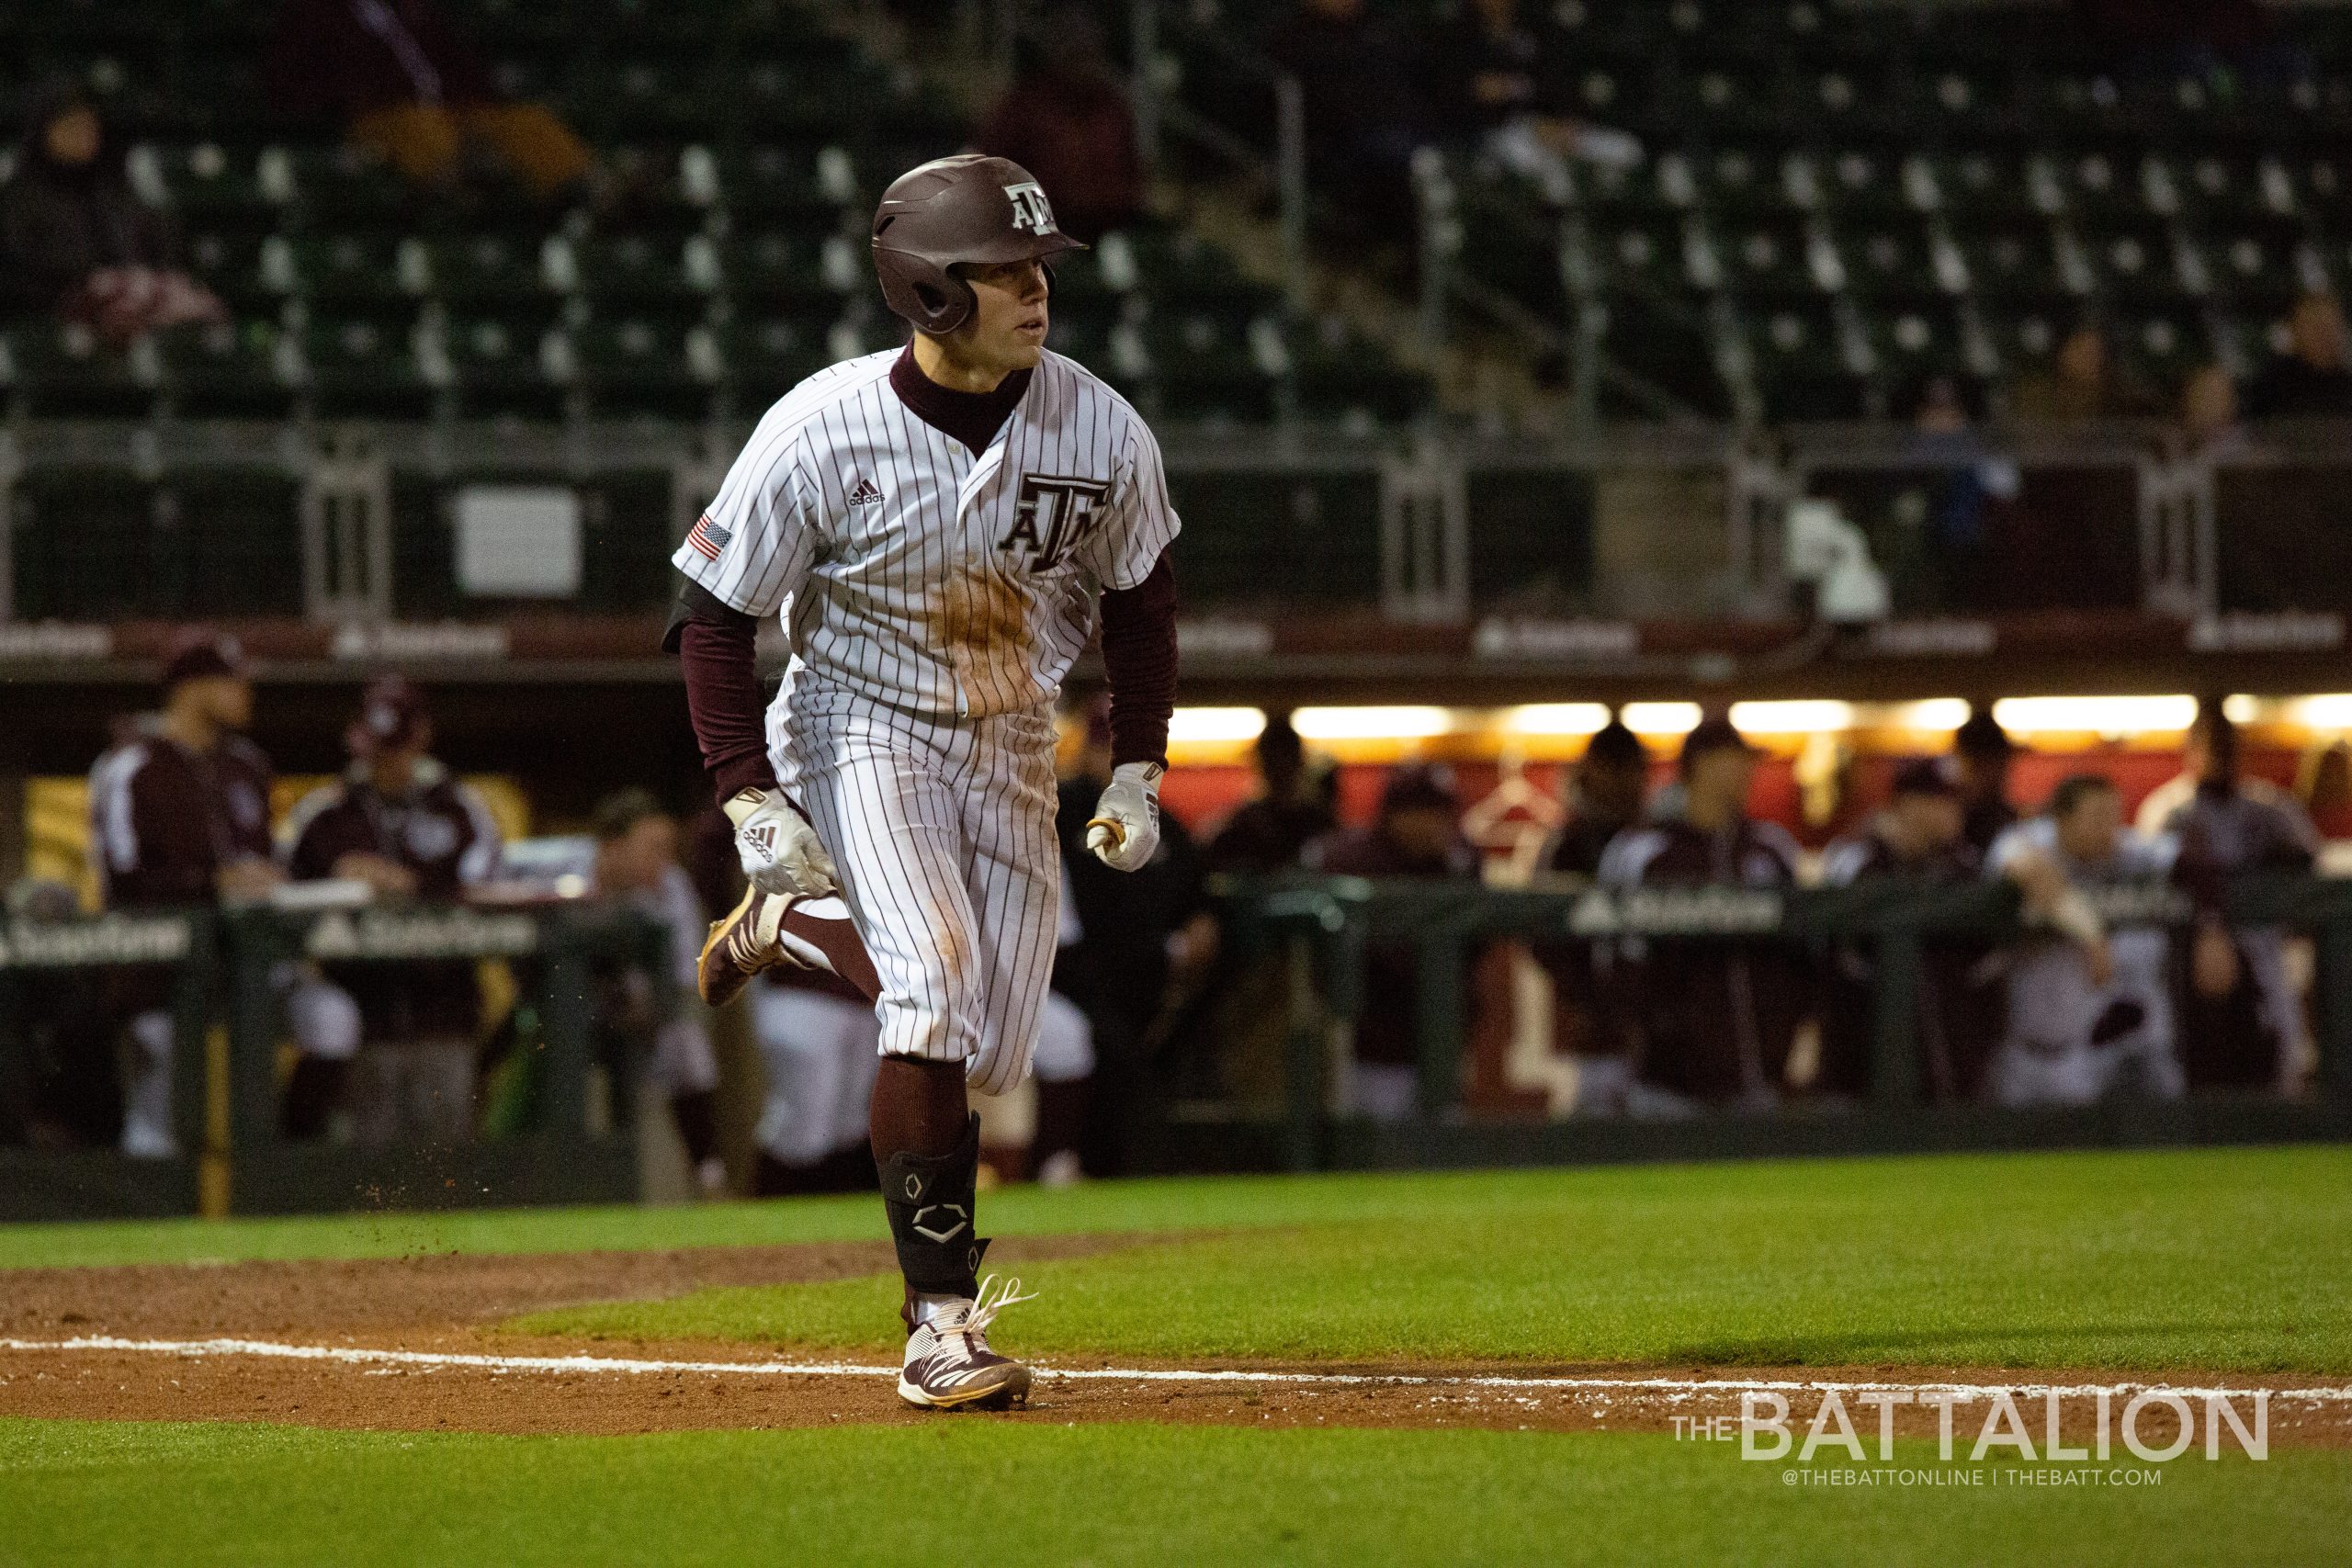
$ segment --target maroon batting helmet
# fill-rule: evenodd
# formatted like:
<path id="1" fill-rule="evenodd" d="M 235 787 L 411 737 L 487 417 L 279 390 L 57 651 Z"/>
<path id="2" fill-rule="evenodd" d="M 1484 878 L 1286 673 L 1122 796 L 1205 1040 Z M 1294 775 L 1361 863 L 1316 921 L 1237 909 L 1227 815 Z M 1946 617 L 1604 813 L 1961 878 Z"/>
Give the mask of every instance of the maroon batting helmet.
<path id="1" fill-rule="evenodd" d="M 873 220 L 872 247 L 885 298 L 893 311 L 928 333 L 949 333 L 968 320 L 977 303 L 970 286 L 952 270 L 958 264 L 991 265 L 1034 259 L 1044 261 L 1064 252 L 1086 248 L 1059 231 L 1046 196 L 1035 178 L 1010 159 L 967 153 L 931 161 L 901 175 L 886 190 Z"/>

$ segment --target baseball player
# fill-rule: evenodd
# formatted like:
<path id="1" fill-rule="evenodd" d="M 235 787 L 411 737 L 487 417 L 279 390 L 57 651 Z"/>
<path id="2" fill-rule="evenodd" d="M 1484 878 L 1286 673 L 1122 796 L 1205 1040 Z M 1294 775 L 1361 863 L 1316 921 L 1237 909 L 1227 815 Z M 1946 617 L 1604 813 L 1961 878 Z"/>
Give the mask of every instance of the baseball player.
<path id="1" fill-rule="evenodd" d="M 2197 868 L 2182 863 L 2180 842 L 2170 836 L 2143 837 L 2123 824 L 2120 798 L 2112 781 L 2086 773 L 2060 782 L 2043 814 L 2005 830 L 1985 859 L 1985 873 L 2015 882 L 2034 929 L 2008 972 L 2007 1032 L 1988 1067 L 1987 1089 L 1994 1100 L 2006 1105 L 2086 1104 L 2118 1094 L 2171 1100 L 2185 1092 L 2169 978 L 2173 935 L 2161 926 L 2125 926 L 2109 931 L 2081 889 L 2100 885 L 2169 878 L 2188 883 Z M 2218 919 L 2208 914 L 2199 930 L 2217 929 Z"/>
<path id="2" fill-rule="evenodd" d="M 252 718 L 253 689 L 244 657 L 234 639 L 194 630 L 176 639 L 164 665 L 162 710 L 141 732 L 99 758 L 90 777 L 91 826 L 107 908 L 186 907 L 264 896 L 278 878 L 271 858 L 269 807 L 272 775 L 269 761 L 243 734 Z M 141 966 L 124 973 L 108 990 L 116 1015 L 128 1018 L 128 1062 L 121 1150 L 137 1158 L 176 1156 L 171 1099 L 174 1043 L 170 971 Z"/>
<path id="3" fill-rule="evenodd" d="M 353 761 L 344 777 L 298 801 L 283 829 L 286 873 L 296 882 L 338 878 L 362 883 L 380 900 L 454 902 L 492 875 L 500 862 L 501 836 L 484 801 L 431 755 L 432 723 L 424 694 L 399 675 L 383 675 L 368 683 L 345 739 Z M 281 1121 L 290 1137 L 318 1136 L 347 1089 L 359 1142 L 383 1147 L 408 1132 L 435 1140 L 460 1140 L 470 1131 L 476 1034 L 481 1019 L 475 962 L 463 958 L 327 965 L 323 979 L 356 1006 L 357 1028 L 323 1026 L 335 1016 L 318 1008 L 329 992 L 315 985 L 299 986 L 288 1000 L 289 1018 L 300 1054 Z"/>
<path id="4" fill-rule="evenodd" d="M 923 1408 L 1000 1407 L 1026 1400 L 1029 1371 L 989 1348 L 985 1330 L 1019 1292 L 977 1279 L 986 1245 L 973 1224 L 978 1141 L 966 1086 L 1001 1093 L 1028 1071 L 1057 947 L 1060 871 L 1055 826 L 1054 698 L 1101 618 L 1115 763 L 1087 833 L 1091 852 L 1125 871 L 1151 860 L 1176 670 L 1174 575 L 1163 554 L 1178 531 L 1155 438 L 1127 402 L 1076 363 L 1046 351 L 1052 257 L 1071 248 L 1037 182 L 1012 162 L 969 153 L 922 164 L 888 186 L 874 218 L 871 245 L 887 302 L 914 330 L 908 348 L 848 360 L 814 375 L 771 408 L 674 560 L 687 579 L 673 626 L 698 741 L 730 819 L 751 889 L 713 931 L 701 964 L 707 993 L 738 987 L 749 971 L 805 959 L 794 904 L 839 892 L 877 976 L 880 1060 L 870 1106 L 870 1138 L 905 1284 L 902 1399 Z M 762 733 L 752 627 L 780 614 L 792 658 Z"/>
<path id="5" fill-rule="evenodd" d="M 639 913 L 666 928 L 673 976 L 683 986 L 695 986 L 697 953 L 707 927 L 707 910 L 678 856 L 678 823 L 649 791 L 628 787 L 599 802 L 593 816 L 594 847 L 586 871 L 598 896 L 625 902 Z M 728 1171 L 718 1151 L 717 1094 L 720 1072 L 704 1014 L 689 1004 L 653 1023 L 648 1077 L 667 1101 L 698 1190 L 707 1197 L 725 1192 Z M 633 1021 L 641 1013 L 648 988 L 642 973 L 626 970 L 620 981 L 633 1006 L 621 1010 Z"/>

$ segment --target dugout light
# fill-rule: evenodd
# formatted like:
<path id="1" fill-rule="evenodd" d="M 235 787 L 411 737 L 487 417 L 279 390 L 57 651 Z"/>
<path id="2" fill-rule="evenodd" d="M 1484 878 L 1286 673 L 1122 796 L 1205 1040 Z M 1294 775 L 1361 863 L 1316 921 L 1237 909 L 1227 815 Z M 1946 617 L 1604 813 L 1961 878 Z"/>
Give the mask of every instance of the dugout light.
<path id="1" fill-rule="evenodd" d="M 2305 696 L 2288 705 L 2289 711 L 2295 722 L 2313 730 L 2352 730 L 2352 694 L 2328 694 Z"/>
<path id="2" fill-rule="evenodd" d="M 1627 728 L 1638 735 L 1647 737 L 1679 737 L 1695 728 L 1702 716 L 1699 705 L 1686 702 L 1645 702 L 1626 704 L 1619 716 Z"/>
<path id="3" fill-rule="evenodd" d="M 1890 728 L 1917 732 L 1955 732 L 1970 716 L 1972 710 L 1969 702 L 1960 698 L 1933 698 L 1896 705 L 1888 716 Z"/>
<path id="4" fill-rule="evenodd" d="M 1599 703 L 1526 704 L 1504 710 L 1499 728 L 1511 734 L 1548 736 L 1590 736 L 1607 726 L 1611 717 L 1610 709 Z"/>
<path id="5" fill-rule="evenodd" d="M 2118 737 L 2186 730 L 2195 717 L 2197 704 L 2191 695 L 2175 694 L 2090 697 L 2052 696 L 2006 698 L 1994 704 L 1994 716 L 2004 729 L 2017 735 L 2067 733 Z"/>
<path id="6" fill-rule="evenodd" d="M 1293 727 L 1303 739 L 1313 740 L 1398 739 L 1422 739 L 1448 733 L 1453 727 L 1452 713 L 1444 707 L 1418 705 L 1304 707 L 1293 712 Z"/>
<path id="7" fill-rule="evenodd" d="M 1728 715 L 1735 728 L 1745 734 L 1803 735 L 1843 733 L 1853 727 L 1856 714 L 1852 705 L 1841 700 L 1743 701 L 1732 705 Z"/>
<path id="8" fill-rule="evenodd" d="M 1254 707 L 1179 707 L 1174 710 L 1170 724 L 1169 739 L 1171 743 L 1212 744 L 1250 742 L 1259 738 L 1266 724 L 1264 711 Z"/>

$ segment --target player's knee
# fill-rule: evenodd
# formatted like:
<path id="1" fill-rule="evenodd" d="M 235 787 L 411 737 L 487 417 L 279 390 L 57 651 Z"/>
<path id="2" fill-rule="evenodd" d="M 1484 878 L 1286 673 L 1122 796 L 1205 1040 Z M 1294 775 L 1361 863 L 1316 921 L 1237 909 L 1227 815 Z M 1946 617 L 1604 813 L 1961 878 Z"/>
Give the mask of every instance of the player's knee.
<path id="1" fill-rule="evenodd" d="M 941 999 L 939 994 L 901 994 L 886 991 L 876 1010 L 881 1028 L 880 1055 L 905 1055 L 934 1060 L 957 1060 L 968 1058 L 977 1047 L 972 1010 Z"/>

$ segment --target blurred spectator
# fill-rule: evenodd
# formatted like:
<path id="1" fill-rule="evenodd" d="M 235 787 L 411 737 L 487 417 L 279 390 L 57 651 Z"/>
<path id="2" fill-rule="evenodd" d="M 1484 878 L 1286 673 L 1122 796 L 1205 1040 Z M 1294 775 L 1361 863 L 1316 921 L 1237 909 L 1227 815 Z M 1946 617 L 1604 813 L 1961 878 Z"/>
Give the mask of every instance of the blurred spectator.
<path id="1" fill-rule="evenodd" d="M 1459 832 L 1460 806 L 1452 772 L 1442 766 L 1407 763 L 1393 770 L 1386 783 L 1374 826 L 1339 830 L 1310 846 L 1305 858 L 1310 869 L 1335 874 L 1478 883 L 1479 855 Z M 1342 1099 L 1350 1113 L 1387 1123 L 1443 1109 L 1420 1105 L 1419 1090 L 1419 952 L 1410 943 L 1388 942 L 1367 947 L 1353 1043 L 1353 1062 Z M 1464 1103 L 1492 1106 L 1512 1103 L 1501 1079 L 1510 1020 L 1510 949 L 1494 943 L 1464 955 L 1464 996 L 1468 1005 L 1466 1041 L 1471 1072 Z"/>
<path id="2" fill-rule="evenodd" d="M 241 733 L 252 723 L 253 689 L 241 648 L 228 637 L 198 630 L 177 638 L 163 670 L 164 704 L 156 720 L 99 759 L 91 774 L 92 840 L 98 852 L 104 901 L 109 908 L 190 907 L 262 896 L 279 880 L 270 856 L 270 763 Z M 175 976 L 170 969 L 125 969 L 110 990 L 109 1018 L 128 1025 L 128 1070 L 120 1148 L 135 1157 L 168 1158 L 178 1153 L 172 1110 Z"/>
<path id="3" fill-rule="evenodd" d="M 1997 523 L 2015 508 L 2022 487 L 2017 463 L 1994 450 L 1975 425 L 1958 380 L 1940 375 L 1925 383 L 1904 455 L 1906 462 L 1942 470 L 1928 494 L 1922 562 L 1906 571 L 1906 563 L 1891 558 L 1887 564 L 1898 583 L 1921 582 L 1923 607 L 1943 610 L 1986 610 L 1995 604 L 1990 568 Z"/>
<path id="4" fill-rule="evenodd" d="M 594 176 L 594 156 L 577 135 L 545 106 L 503 100 L 487 70 L 433 0 L 287 0 L 277 19 L 268 68 L 278 108 L 295 119 L 340 127 L 354 143 L 379 154 L 413 184 L 445 188 L 457 183 L 471 162 L 488 162 L 518 180 L 542 201 L 578 194 Z"/>
<path id="5" fill-rule="evenodd" d="M 2255 419 L 2340 417 L 2352 416 L 2352 367 L 2347 367 L 2345 322 L 2340 304 L 2332 293 L 2309 293 L 2299 299 L 2289 321 L 2290 352 L 2276 357 L 2252 383 L 2246 400 L 2246 412 Z"/>
<path id="6" fill-rule="evenodd" d="M 1135 873 L 1115 872 L 1084 849 L 1086 825 L 1113 769 L 1108 699 L 1097 698 L 1087 709 L 1083 740 L 1059 789 L 1057 825 L 1079 938 L 1058 951 L 1052 987 L 1079 1006 L 1091 1029 L 1095 1063 L 1092 1087 L 1071 1079 L 1038 1082 L 1038 1120 L 1050 1137 L 1060 1138 L 1059 1123 L 1083 1118 L 1084 1131 L 1076 1141 L 1084 1170 L 1094 1175 L 1119 1175 L 1125 1165 L 1123 1112 L 1136 1101 L 1145 1055 L 1175 992 L 1191 987 L 1214 958 L 1217 934 L 1207 907 L 1201 858 L 1191 834 L 1175 814 L 1163 812 L 1161 842 L 1150 862 Z"/>
<path id="7" fill-rule="evenodd" d="M 2124 826 L 2120 795 L 2111 780 L 2080 773 L 2060 783 L 2044 814 L 2005 831 L 1986 858 L 1987 873 L 2017 882 L 2035 932 L 2011 959 L 2007 1032 L 1988 1074 L 1990 1093 L 2002 1105 L 2087 1104 L 2114 1096 L 2176 1099 L 2184 1091 L 2169 982 L 2171 934 L 2161 925 L 2132 925 L 2109 932 L 2083 889 L 2170 876 L 2177 860 L 2177 843 L 2167 838 L 2150 838 Z"/>
<path id="8" fill-rule="evenodd" d="M 1996 838 L 2018 819 L 2008 795 L 2010 773 L 2017 749 L 1987 706 L 1978 706 L 1954 733 L 1955 778 L 1962 809 L 1964 840 L 1981 855 L 1988 852 Z"/>
<path id="9" fill-rule="evenodd" d="M 1622 1101 L 1631 1073 L 1631 1030 L 1619 1010 L 1612 944 L 1589 939 L 1536 942 L 1532 953 L 1553 981 L 1555 1049 L 1580 1057 L 1577 1094 L 1578 1105 L 1604 1108 Z M 1597 875 L 1608 843 L 1641 820 L 1648 786 L 1649 759 L 1641 742 L 1622 722 L 1613 720 L 1592 737 L 1569 779 L 1566 793 L 1567 818 L 1545 848 L 1539 866 L 1544 873 L 1591 879 Z"/>
<path id="10" fill-rule="evenodd" d="M 718 1152 L 717 1096 L 719 1070 L 708 1031 L 708 1013 L 696 996 L 696 964 L 708 926 L 707 912 L 680 861 L 678 823 L 648 791 L 628 788 L 603 800 L 595 810 L 594 883 L 597 896 L 620 900 L 666 930 L 673 1005 L 669 1017 L 650 1017 L 651 1082 L 666 1100 L 698 1189 L 707 1197 L 725 1190 L 727 1172 Z M 639 1012 L 648 1004 L 641 976 L 633 976 Z"/>
<path id="11" fill-rule="evenodd" d="M 2225 458 L 2245 451 L 2247 442 L 2245 428 L 2240 418 L 2237 388 L 2228 372 L 2219 365 L 2206 365 L 2191 374 L 2183 385 L 2179 414 L 2185 447 L 2191 456 Z"/>
<path id="12" fill-rule="evenodd" d="M 75 89 L 63 85 L 36 96 L 16 159 L 14 175 L 0 191 L 0 254 L 10 276 L 6 289 L 120 344 L 148 332 L 185 323 L 224 321 L 227 310 L 212 293 L 179 268 L 174 230 L 166 215 L 139 200 L 129 185 L 122 149 L 115 144 L 93 103 Z"/>
<path id="13" fill-rule="evenodd" d="M 432 721 L 422 692 L 396 675 L 371 681 L 345 738 L 353 763 L 344 778 L 304 797 L 288 817 L 287 873 L 296 880 L 340 879 L 364 886 L 376 899 L 452 902 L 497 870 L 500 833 L 481 797 L 431 756 Z M 472 959 L 326 964 L 324 977 L 356 1003 L 359 1039 L 307 1037 L 300 1016 L 294 1021 L 303 1059 L 288 1096 L 288 1126 L 299 1135 L 317 1130 L 337 1099 L 347 1098 L 357 1141 L 377 1148 L 411 1138 L 451 1143 L 469 1136 L 481 996 Z"/>
<path id="14" fill-rule="evenodd" d="M 2352 747 L 2340 739 L 2316 745 L 2307 751 L 2299 767 L 2296 795 L 2317 831 L 2325 840 L 2335 841 L 2352 840 Z"/>
<path id="15" fill-rule="evenodd" d="M 1642 157 L 1638 141 L 1621 130 L 1577 122 L 1558 113 L 1541 85 L 1543 47 L 1535 33 L 1519 20 L 1517 0 L 1471 0 L 1429 40 L 1428 56 L 1435 62 L 1430 90 L 1434 112 L 1449 134 L 1483 151 L 1498 164 L 1535 184 L 1555 202 L 1566 202 L 1572 195 L 1566 164 L 1572 156 L 1617 166 L 1632 165 Z"/>
<path id="16" fill-rule="evenodd" d="M 1916 886 L 1950 886 L 1975 880 L 1982 857 L 1963 836 L 1964 816 L 1955 765 L 1946 759 L 1916 759 L 1897 769 L 1889 803 L 1853 837 L 1832 843 L 1823 857 L 1823 883 L 1835 887 L 1895 878 Z M 1979 1089 L 1991 1033 L 1982 988 L 1970 985 L 1970 972 L 1982 955 L 1972 944 L 1940 942 L 1928 946 L 1914 1016 L 1923 1090 L 1937 1103 L 1971 1100 Z M 1823 1010 L 1821 1065 L 1815 1086 L 1830 1093 L 1859 1099 L 1870 1091 L 1875 1028 L 1875 952 L 1868 943 L 1842 946 L 1836 952 Z"/>
<path id="17" fill-rule="evenodd" d="M 1431 138 L 1432 114 L 1419 88 L 1410 44 L 1366 14 L 1366 0 L 1297 0 L 1295 8 L 1276 24 L 1264 41 L 1267 54 L 1301 84 L 1309 175 L 1340 224 L 1350 233 L 1371 240 L 1403 240 L 1419 231 L 1409 175 L 1414 155 Z"/>
<path id="18" fill-rule="evenodd" d="M 2274 926 L 2229 930 L 2215 919 L 2201 924 L 2191 950 L 2182 1022 L 2182 1062 L 2190 1087 L 2273 1087 L 2291 1092 L 2308 1044 L 2301 1003 L 2287 964 L 2287 932 Z M 2156 830 L 2177 840 L 2184 875 L 2196 879 L 2208 908 L 2217 906 L 2228 877 L 2252 872 L 2308 873 L 2315 863 L 2320 838 L 2298 802 L 2273 784 L 2242 775 L 2239 732 L 2217 702 L 2206 704 L 2192 728 L 2187 753 L 2196 776 L 2191 794 L 2159 818 Z"/>
<path id="19" fill-rule="evenodd" d="M 2021 423 L 2060 428 L 2104 419 L 2146 417 L 2162 413 L 2162 402 L 2114 364 L 2104 333 L 2098 324 L 2086 321 L 2075 327 L 2060 345 L 2052 367 L 2028 378 L 2016 389 L 2013 412 Z"/>
<path id="20" fill-rule="evenodd" d="M 2265 778 L 2241 776 L 2237 728 L 2226 716 L 2218 698 L 2202 698 L 2182 745 L 2183 770 L 2145 795 L 2133 821 L 2141 833 L 2153 836 L 2173 830 L 2175 817 L 2211 782 L 2218 785 L 2225 782 L 2229 791 L 2266 808 L 2301 815 L 2301 808 L 2290 794 Z"/>
<path id="21" fill-rule="evenodd" d="M 1261 786 L 1257 796 L 1234 811 L 1204 849 L 1205 868 L 1217 873 L 1262 873 L 1295 868 L 1306 845 L 1336 827 L 1330 802 L 1307 768 L 1304 745 L 1286 713 L 1270 713 L 1252 751 Z"/>
<path id="22" fill-rule="evenodd" d="M 1625 1015 L 1635 1028 L 1639 1083 L 1628 1095 L 1627 1109 L 1673 1111 L 1697 1102 L 1765 1109 L 1777 1102 L 1795 1032 L 1811 998 L 1803 960 L 1785 948 L 1711 941 L 1636 939 L 1622 945 L 1627 978 Z M 1795 885 L 1800 849 L 1784 829 L 1749 818 L 1747 804 L 1758 756 L 1727 719 L 1709 716 L 1685 736 L 1679 762 L 1684 802 L 1679 818 L 1633 828 L 1611 842 L 1600 865 L 1600 881 L 1611 887 L 1724 886 L 1785 889 Z"/>
<path id="23" fill-rule="evenodd" d="M 1143 217 L 1147 190 L 1131 105 L 1107 52 L 1101 24 L 1088 9 L 1066 6 L 1046 15 L 1023 67 L 985 116 L 973 142 L 980 151 L 1014 161 L 1029 171 L 1045 189 L 1061 230 L 1089 243 Z"/>

